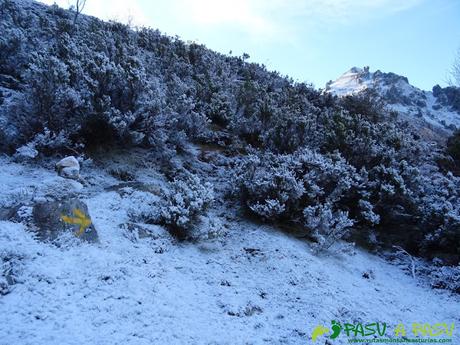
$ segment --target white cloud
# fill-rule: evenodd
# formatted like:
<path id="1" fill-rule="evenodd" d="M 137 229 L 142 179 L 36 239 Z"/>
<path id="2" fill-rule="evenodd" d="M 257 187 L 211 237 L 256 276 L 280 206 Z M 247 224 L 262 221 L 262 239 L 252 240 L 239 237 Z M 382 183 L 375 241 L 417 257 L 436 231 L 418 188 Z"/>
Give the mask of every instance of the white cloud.
<path id="1" fill-rule="evenodd" d="M 175 13 L 181 13 L 182 20 L 186 20 L 191 22 L 196 25 L 212 27 L 227 26 L 244 32 L 251 35 L 260 36 L 272 36 L 282 31 L 272 13 L 281 7 L 282 1 L 274 0 L 177 0 L 173 1 L 175 9 Z"/>
<path id="2" fill-rule="evenodd" d="M 295 0 L 169 0 L 174 9 L 174 13 L 180 15 L 181 20 L 196 25 L 213 28 L 223 27 L 224 26 L 243 31 L 252 36 L 269 38 L 274 36 L 283 37 L 286 33 L 295 34 L 302 25 L 327 24 L 347 24 L 359 20 L 367 20 L 377 16 L 386 15 L 411 8 L 425 0 Z"/>
<path id="3" fill-rule="evenodd" d="M 125 23 L 130 22 L 135 25 L 155 26 L 156 22 L 152 22 L 152 18 L 158 18 L 163 15 L 162 11 L 169 16 L 166 21 L 164 17 L 160 22 L 168 21 L 169 27 L 174 27 L 176 21 L 183 27 L 190 26 L 213 29 L 227 28 L 238 31 L 257 39 L 266 38 L 285 38 L 302 30 L 302 26 L 306 26 L 339 24 L 344 25 L 361 20 L 367 20 L 377 17 L 408 9 L 426 0 L 279 0 L 170 0 L 166 1 L 150 0 L 132 0 L 128 2 L 123 0 L 88 0 L 84 13 L 93 15 L 105 19 L 114 19 Z M 41 0 L 49 4 L 56 2 L 63 7 L 69 7 L 71 0 Z"/>

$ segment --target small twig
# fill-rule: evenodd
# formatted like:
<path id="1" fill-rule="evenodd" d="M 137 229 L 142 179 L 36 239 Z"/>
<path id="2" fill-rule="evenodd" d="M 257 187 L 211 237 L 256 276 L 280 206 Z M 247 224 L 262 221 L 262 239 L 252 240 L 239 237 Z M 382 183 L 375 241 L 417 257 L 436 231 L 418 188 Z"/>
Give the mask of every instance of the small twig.
<path id="1" fill-rule="evenodd" d="M 392 247 L 407 255 L 409 258 L 411 262 L 411 270 L 412 276 L 415 280 L 416 276 L 416 264 L 415 260 L 411 254 L 406 251 L 406 250 L 399 246 L 394 246 Z"/>

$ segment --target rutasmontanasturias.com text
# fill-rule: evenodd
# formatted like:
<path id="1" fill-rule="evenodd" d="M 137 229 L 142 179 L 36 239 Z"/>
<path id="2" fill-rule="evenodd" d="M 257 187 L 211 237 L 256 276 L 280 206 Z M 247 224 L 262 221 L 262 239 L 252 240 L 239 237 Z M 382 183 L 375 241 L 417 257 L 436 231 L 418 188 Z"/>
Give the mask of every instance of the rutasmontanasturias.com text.
<path id="1" fill-rule="evenodd" d="M 452 339 L 454 334 L 455 323 L 437 322 L 432 324 L 428 323 L 420 323 L 414 322 L 410 324 L 398 323 L 395 327 L 391 327 L 385 322 L 351 323 L 342 323 L 332 319 L 330 326 L 318 325 L 314 328 L 310 338 L 314 344 L 320 337 L 327 337 L 331 342 L 340 337 L 347 337 L 348 343 L 353 344 L 364 343 L 362 344 L 381 343 L 393 344 L 400 343 L 445 343 L 453 343 Z"/>

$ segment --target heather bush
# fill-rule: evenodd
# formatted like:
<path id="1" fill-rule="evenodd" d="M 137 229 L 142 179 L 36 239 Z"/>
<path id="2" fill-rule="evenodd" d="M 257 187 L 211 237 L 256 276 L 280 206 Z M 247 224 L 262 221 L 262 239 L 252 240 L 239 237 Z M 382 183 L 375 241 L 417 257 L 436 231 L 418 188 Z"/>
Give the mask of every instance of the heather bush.
<path id="1" fill-rule="evenodd" d="M 236 174 L 240 197 L 249 211 L 267 221 L 282 221 L 293 222 L 304 227 L 306 232 L 316 239 L 320 247 L 325 248 L 331 245 L 335 241 L 343 237 L 354 223 L 368 223 L 375 224 L 379 222 L 379 216 L 374 213 L 372 205 L 366 198 L 366 194 L 362 187 L 364 182 L 365 174 L 358 172 L 339 155 L 325 156 L 306 149 L 291 155 L 281 155 L 267 154 L 259 156 L 250 156 L 241 163 Z M 352 220 L 348 215 L 354 216 Z"/>
<path id="2" fill-rule="evenodd" d="M 197 221 L 199 217 L 204 214 L 214 199 L 213 189 L 210 183 L 206 183 L 202 184 L 199 178 L 193 174 L 188 174 L 184 178 L 176 180 L 170 183 L 168 188 L 164 190 L 162 197 L 164 198 L 164 204 L 161 210 L 161 221 L 176 230 L 180 230 L 181 232 L 185 232 L 191 228 Z"/>
<path id="3" fill-rule="evenodd" d="M 432 270 L 428 276 L 429 281 L 432 287 L 437 288 L 450 290 L 457 293 L 460 293 L 460 266 L 442 266 L 436 268 Z"/>
<path id="4" fill-rule="evenodd" d="M 348 233 L 350 228 L 355 222 L 349 218 L 347 211 L 333 211 L 333 210 L 330 204 L 321 204 L 319 205 L 306 207 L 303 212 L 306 227 L 311 231 L 319 249 L 326 249 L 342 238 Z"/>

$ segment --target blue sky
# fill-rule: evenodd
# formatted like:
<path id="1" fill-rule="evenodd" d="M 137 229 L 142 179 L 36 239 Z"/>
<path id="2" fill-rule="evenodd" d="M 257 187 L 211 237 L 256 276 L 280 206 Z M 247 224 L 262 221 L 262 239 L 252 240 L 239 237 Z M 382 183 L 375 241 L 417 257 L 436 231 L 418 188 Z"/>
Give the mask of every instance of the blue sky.
<path id="1" fill-rule="evenodd" d="M 297 80 L 311 82 L 322 88 L 328 80 L 336 78 L 353 66 L 370 66 L 371 70 L 379 69 L 386 72 L 393 72 L 407 76 L 411 83 L 423 89 L 429 89 L 437 83 L 445 85 L 451 65 L 460 46 L 460 0 L 169 0 L 165 1 L 143 0 L 88 0 L 84 12 L 105 19 L 112 19 L 157 28 L 170 35 L 177 35 L 186 40 L 193 40 L 224 53 L 232 51 L 235 56 L 247 52 L 251 57 L 250 61 L 262 63 L 272 70 L 277 70 Z M 67 7 L 73 2 L 68 0 L 56 0 L 59 5 Z M 42 0 L 52 4 L 55 0 Z"/>

